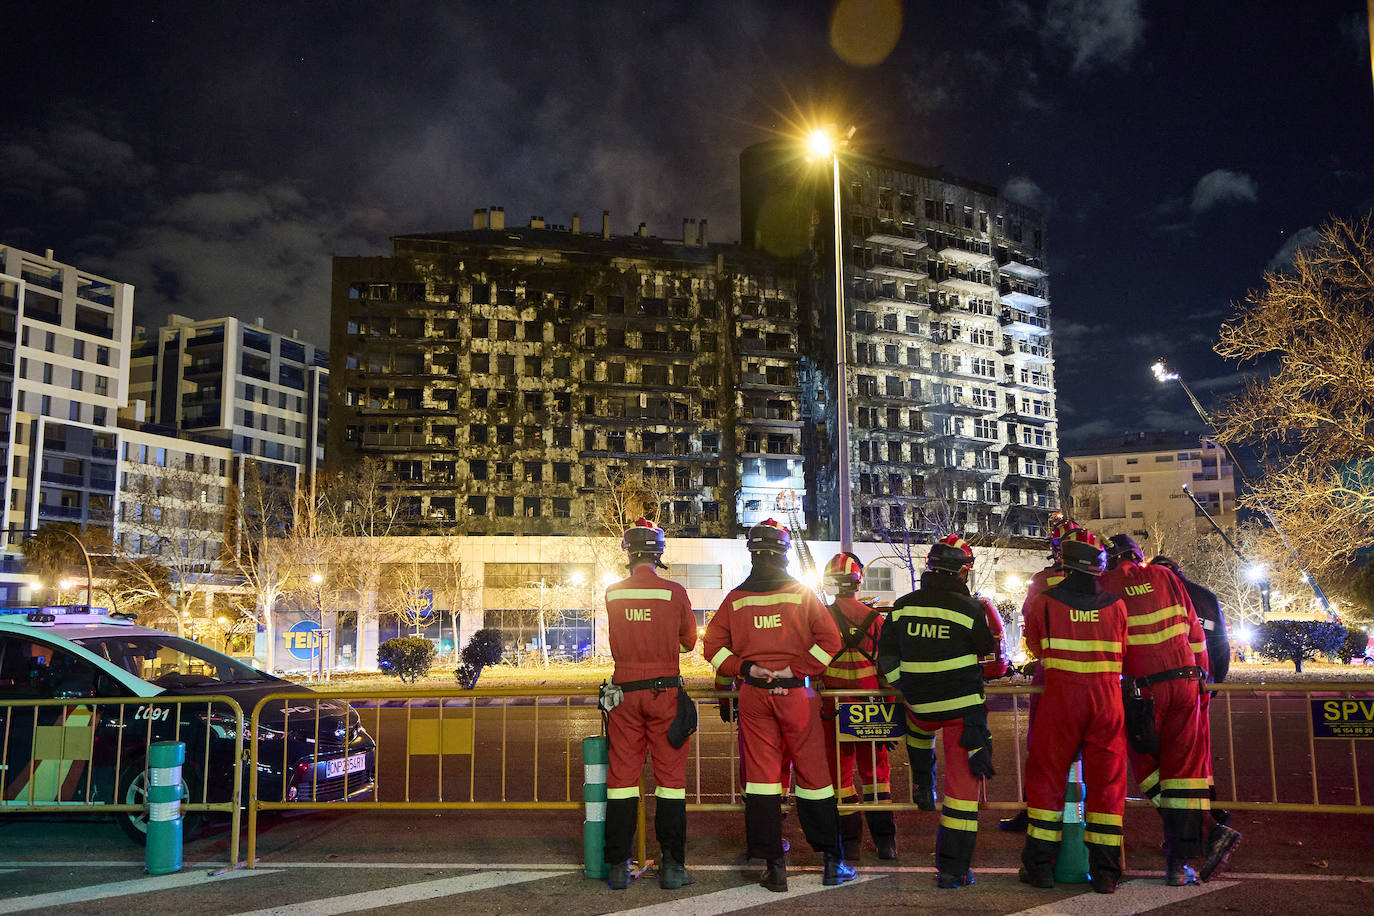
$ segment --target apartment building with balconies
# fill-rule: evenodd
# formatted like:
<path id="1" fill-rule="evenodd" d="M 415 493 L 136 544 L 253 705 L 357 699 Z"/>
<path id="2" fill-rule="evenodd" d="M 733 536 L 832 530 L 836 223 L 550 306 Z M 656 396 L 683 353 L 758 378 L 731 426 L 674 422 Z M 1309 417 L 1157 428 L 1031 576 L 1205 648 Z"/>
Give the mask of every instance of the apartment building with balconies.
<path id="1" fill-rule="evenodd" d="M 406 530 L 486 535 L 596 533 L 614 483 L 629 478 L 657 495 L 659 520 L 684 536 L 727 536 L 776 512 L 779 495 L 793 490 L 804 500 L 805 432 L 796 269 L 793 263 L 710 242 L 705 221 L 684 220 L 681 237 L 653 238 L 643 223 L 632 235 L 613 235 L 605 212 L 600 231 L 584 232 L 576 215 L 569 226 L 554 226 L 535 216 L 524 226 L 507 228 L 502 208 L 476 210 L 471 230 L 397 236 L 392 258 L 335 258 L 330 345 L 336 359 L 327 460 L 335 467 L 369 456 L 385 463 Z"/>
<path id="2" fill-rule="evenodd" d="M 1234 467 L 1228 455 L 1214 439 L 1187 432 L 1156 431 L 1131 433 L 1095 440 L 1071 451 L 1065 458 L 1072 478 L 1072 518 L 1105 537 L 1124 532 L 1136 538 L 1148 553 L 1154 535 L 1190 526 L 1203 531 L 1211 526 L 1184 491 L 1190 490 L 1207 513 L 1223 528 L 1234 528 L 1238 520 Z"/>
<path id="3" fill-rule="evenodd" d="M 1027 536 L 1043 535 L 1047 515 L 1058 506 L 1057 429 L 1043 219 L 1036 211 L 998 196 L 997 189 L 901 161 L 852 150 L 841 156 L 841 222 L 846 355 L 845 377 L 850 427 L 850 480 L 837 485 L 832 437 L 835 433 L 837 399 L 831 172 L 806 165 L 792 142 L 772 141 L 751 147 L 741 154 L 741 208 L 743 244 L 783 256 L 810 255 L 808 347 L 817 401 L 807 405 L 816 422 L 817 460 L 811 484 L 821 522 L 834 518 L 839 485 L 853 493 L 853 530 L 862 538 L 950 531 Z"/>

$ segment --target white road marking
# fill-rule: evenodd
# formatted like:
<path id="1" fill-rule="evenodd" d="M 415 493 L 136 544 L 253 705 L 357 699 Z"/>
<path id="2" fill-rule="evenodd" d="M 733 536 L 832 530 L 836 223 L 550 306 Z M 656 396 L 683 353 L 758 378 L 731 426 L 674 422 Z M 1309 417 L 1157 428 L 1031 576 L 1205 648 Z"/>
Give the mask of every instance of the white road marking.
<path id="1" fill-rule="evenodd" d="M 789 891 L 781 893 L 772 892 L 756 884 L 687 898 L 681 898 L 651 906 L 619 911 L 615 916 L 713 916 L 733 912 L 750 907 L 774 904 L 792 898 L 840 888 L 883 878 L 883 875 L 864 875 L 845 885 L 830 887 L 821 884 L 821 875 L 789 876 Z"/>
<path id="2" fill-rule="evenodd" d="M 1014 913 L 1009 916 L 1128 916 L 1171 905 L 1215 891 L 1235 886 L 1236 881 L 1215 881 L 1180 887 L 1170 887 L 1151 881 L 1130 880 L 1121 884 L 1115 894 L 1107 895 L 1090 892 Z"/>
<path id="3" fill-rule="evenodd" d="M 442 898 L 464 893 L 548 878 L 550 874 L 544 871 L 496 871 L 449 878 L 309 901 L 237 914 L 237 916 L 326 916 Z"/>
<path id="4" fill-rule="evenodd" d="M 255 874 L 271 874 L 274 870 L 262 869 L 255 871 L 241 870 L 214 876 L 198 871 L 185 871 L 170 875 L 154 876 L 70 889 L 62 891 L 12 898 L 0 898 L 0 914 L 68 905 L 114 897 L 148 893 L 175 889 L 237 878 Z"/>

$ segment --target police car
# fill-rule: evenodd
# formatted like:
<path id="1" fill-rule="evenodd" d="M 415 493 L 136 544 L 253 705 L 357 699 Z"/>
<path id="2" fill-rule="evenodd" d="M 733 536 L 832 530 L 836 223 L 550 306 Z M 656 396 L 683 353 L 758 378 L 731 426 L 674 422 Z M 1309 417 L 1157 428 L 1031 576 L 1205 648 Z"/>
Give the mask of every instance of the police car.
<path id="1" fill-rule="evenodd" d="M 149 628 L 96 607 L 67 606 L 0 610 L 0 806 L 98 802 L 142 805 L 145 800 L 145 750 L 151 741 L 178 740 L 187 744 L 182 797 L 189 802 L 225 802 L 231 798 L 236 719 L 223 704 L 157 704 L 159 698 L 223 695 L 234 698 L 243 708 L 245 740 L 255 705 L 268 692 L 302 689 L 190 640 Z M 265 800 L 353 800 L 370 796 L 375 782 L 375 743 L 363 728 L 357 712 L 342 701 L 323 699 L 316 702 L 278 701 L 263 708 L 258 733 L 259 797 Z M 116 814 L 122 828 L 139 842 L 146 836 L 146 814 Z M 57 706 L 6 706 L 5 700 L 89 699 L 95 702 Z M 100 698 L 149 698 L 150 704 L 99 704 Z M 244 798 L 249 775 L 244 762 Z"/>

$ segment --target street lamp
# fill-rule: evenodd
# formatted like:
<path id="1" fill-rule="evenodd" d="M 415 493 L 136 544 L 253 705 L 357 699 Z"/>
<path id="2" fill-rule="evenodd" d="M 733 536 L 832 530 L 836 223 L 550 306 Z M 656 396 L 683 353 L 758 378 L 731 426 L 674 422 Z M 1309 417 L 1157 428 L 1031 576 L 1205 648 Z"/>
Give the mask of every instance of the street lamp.
<path id="1" fill-rule="evenodd" d="M 1184 380 L 1161 359 L 1150 367 L 1157 382 L 1164 383 L 1175 380 L 1186 394 L 1201 420 L 1215 431 L 1215 424 Z M 1264 502 L 1255 500 L 1261 512 L 1289 550 L 1291 556 L 1301 565 L 1301 561 L 1284 531 Z M 1219 444 L 1231 461 L 1234 472 L 1253 493 L 1257 492 L 1253 482 L 1227 443 L 1217 440 Z M 1334 615 L 1327 598 L 1314 576 L 1302 569 L 1302 578 L 1311 588 L 1324 611 L 1334 619 Z M 1264 587 L 1261 591 L 1265 598 L 1267 614 L 1268 588 Z"/>
<path id="2" fill-rule="evenodd" d="M 1267 569 L 1265 564 L 1250 561 L 1211 516 L 1192 492 L 1188 484 L 1184 483 L 1181 488 L 1200 514 L 1206 519 L 1243 565 L 1243 577 L 1249 582 L 1257 586 L 1261 599 L 1261 624 L 1266 622 L 1271 610 L 1271 589 L 1266 577 Z"/>
<path id="3" fill-rule="evenodd" d="M 805 143 L 813 156 L 830 160 L 833 182 L 832 214 L 834 257 L 834 283 L 836 320 L 837 458 L 837 484 L 840 551 L 852 552 L 852 508 L 850 492 L 846 319 L 844 304 L 844 274 L 839 150 L 854 134 L 852 126 L 841 140 L 823 129 L 812 130 Z"/>

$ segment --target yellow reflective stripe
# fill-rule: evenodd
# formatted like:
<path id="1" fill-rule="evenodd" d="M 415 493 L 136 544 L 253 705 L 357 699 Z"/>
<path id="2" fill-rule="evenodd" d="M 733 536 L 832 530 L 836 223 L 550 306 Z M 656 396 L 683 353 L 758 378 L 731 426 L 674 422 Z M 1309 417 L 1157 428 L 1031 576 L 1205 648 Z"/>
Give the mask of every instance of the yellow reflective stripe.
<path id="1" fill-rule="evenodd" d="M 768 606 L 783 604 L 800 604 L 803 600 L 801 595 L 792 593 L 778 593 L 774 594 L 745 596 L 734 599 L 733 606 L 738 609 L 747 607 Z"/>
<path id="2" fill-rule="evenodd" d="M 929 750 L 933 748 L 934 739 L 934 735 L 926 736 L 915 735 L 908 733 L 906 737 L 906 742 L 909 746 L 924 750 Z"/>
<path id="3" fill-rule="evenodd" d="M 685 800 L 685 788 L 671 788 L 659 786 L 655 790 L 654 795 L 659 798 L 678 800 Z"/>
<path id="4" fill-rule="evenodd" d="M 1063 830 L 1059 829 L 1049 830 L 1033 825 L 1028 825 L 1027 830 L 1027 835 L 1034 838 L 1052 842 L 1060 842 Z"/>
<path id="5" fill-rule="evenodd" d="M 964 800 L 946 796 L 942 801 L 943 806 L 960 811 L 978 812 L 978 804 L 977 800 Z"/>
<path id="6" fill-rule="evenodd" d="M 1195 810 L 1210 810 L 1210 800 L 1205 798 L 1162 796 L 1158 803 L 1160 808 Z"/>
<path id="7" fill-rule="evenodd" d="M 1080 673 L 1120 673 L 1122 661 L 1116 660 L 1082 661 L 1053 658 L 1044 658 L 1042 664 L 1047 669 L 1057 669 Z"/>
<path id="8" fill-rule="evenodd" d="M 984 703 L 981 694 L 971 694 L 946 700 L 923 703 L 908 703 L 910 710 L 917 714 L 941 712 L 966 706 Z"/>
<path id="9" fill-rule="evenodd" d="M 1166 791 L 1173 789 L 1201 789 L 1208 788 L 1209 783 L 1206 777 L 1198 778 L 1174 778 L 1164 779 L 1160 781 L 1161 788 Z"/>
<path id="10" fill-rule="evenodd" d="M 1205 642 L 1194 642 L 1190 644 L 1190 649 L 1195 653 L 1201 653 L 1206 649 Z"/>
<path id="11" fill-rule="evenodd" d="M 895 684 L 900 676 L 901 672 L 899 668 L 883 673 L 884 679 L 890 684 Z"/>
<path id="12" fill-rule="evenodd" d="M 1084 839 L 1085 843 L 1093 843 L 1098 845 L 1115 846 L 1120 846 L 1123 842 L 1123 836 L 1119 834 L 1101 833 L 1085 830 Z"/>
<path id="13" fill-rule="evenodd" d="M 1045 641 L 1045 648 L 1071 651 L 1090 652 L 1096 651 L 1121 653 L 1122 649 L 1121 641 L 1097 640 L 1086 640 L 1059 638 L 1050 638 Z"/>
<path id="14" fill-rule="evenodd" d="M 833 655 L 825 650 L 820 645 L 812 645 L 809 650 L 809 654 L 819 661 L 823 665 L 829 665 L 833 658 Z"/>
<path id="15" fill-rule="evenodd" d="M 939 823 L 942 827 L 970 832 L 977 832 L 978 828 L 978 822 L 974 819 L 968 819 L 952 817 L 941 815 Z"/>
<path id="16" fill-rule="evenodd" d="M 1159 771 L 1156 769 L 1140 780 L 1140 787 L 1144 792 L 1156 787 L 1159 782 Z"/>
<path id="17" fill-rule="evenodd" d="M 610 800 L 634 798 L 638 798 L 639 794 L 639 788 L 637 785 L 628 787 L 612 788 L 607 788 L 607 799 Z"/>
<path id="18" fill-rule="evenodd" d="M 954 622 L 971 629 L 973 625 L 973 617 L 950 609 L 930 607 L 904 607 L 893 610 L 889 619 L 932 618 Z"/>
<path id="19" fill-rule="evenodd" d="M 851 669 L 830 667 L 825 672 L 825 676 L 829 678 L 848 680 L 855 680 L 862 679 L 866 677 L 873 677 L 877 675 L 877 670 L 870 665 L 862 668 Z"/>
<path id="20" fill-rule="evenodd" d="M 782 785 L 780 782 L 774 783 L 759 783 L 747 782 L 744 789 L 745 794 L 764 795 L 776 795 L 780 796 L 782 793 Z"/>
<path id="21" fill-rule="evenodd" d="M 729 648 L 723 647 L 712 657 L 710 663 L 714 669 L 719 669 L 723 662 L 733 654 Z"/>
<path id="22" fill-rule="evenodd" d="M 1058 822 L 1063 820 L 1063 809 L 1040 809 L 1032 807 L 1027 807 L 1027 814 L 1029 818 L 1044 821 Z"/>
<path id="23" fill-rule="evenodd" d="M 1085 820 L 1089 824 L 1096 824 L 1122 826 L 1123 822 L 1123 816 L 1119 815 L 1091 812 L 1087 812 Z"/>
<path id="24" fill-rule="evenodd" d="M 970 654 L 949 659 L 929 662 L 915 662 L 901 661 L 900 668 L 901 673 L 928 673 L 946 671 L 977 664 L 978 660 L 975 655 Z"/>
<path id="25" fill-rule="evenodd" d="M 671 600 L 673 594 L 667 589 L 616 589 L 607 592 L 606 601 L 623 600 Z"/>
<path id="26" fill-rule="evenodd" d="M 684 654 L 691 653 L 695 648 L 695 644 L 692 646 L 679 646 L 679 653 Z"/>
<path id="27" fill-rule="evenodd" d="M 819 789 L 807 789 L 795 784 L 793 790 L 794 795 L 799 799 L 810 800 L 822 800 L 834 797 L 835 793 L 832 784 Z"/>
<path id="28" fill-rule="evenodd" d="M 1138 615 L 1127 615 L 1128 628 L 1133 628 L 1150 625 L 1182 614 L 1183 608 L 1177 604 L 1151 613 Z"/>
<path id="29" fill-rule="evenodd" d="M 1149 633 L 1128 633 L 1127 640 L 1127 645 L 1154 645 L 1171 639 L 1184 634 L 1186 630 L 1184 623 L 1178 622 L 1164 629 Z"/>

